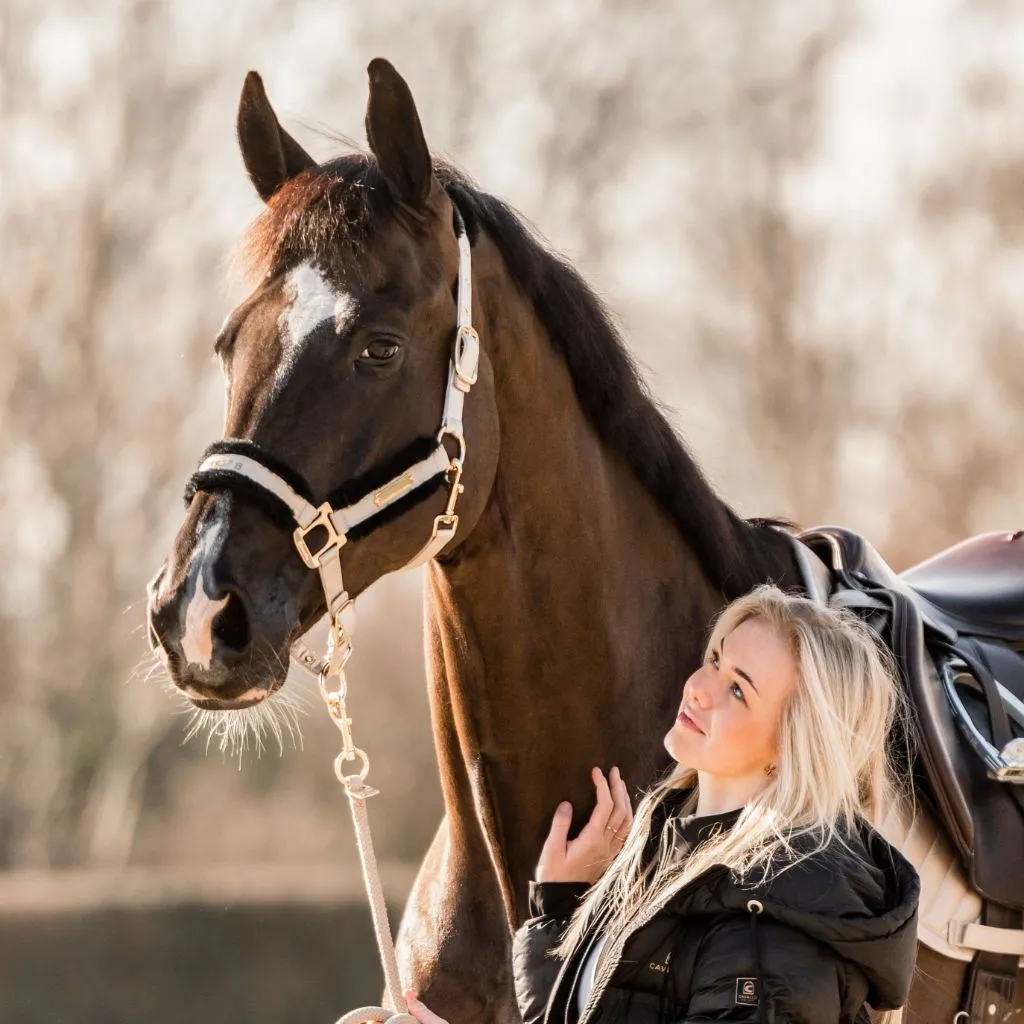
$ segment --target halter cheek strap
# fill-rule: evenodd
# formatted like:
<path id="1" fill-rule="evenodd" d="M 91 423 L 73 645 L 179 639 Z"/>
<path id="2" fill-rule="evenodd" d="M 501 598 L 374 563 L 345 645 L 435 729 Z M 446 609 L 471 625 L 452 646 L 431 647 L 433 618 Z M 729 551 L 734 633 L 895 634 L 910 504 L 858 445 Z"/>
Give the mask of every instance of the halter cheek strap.
<path id="1" fill-rule="evenodd" d="M 340 553 L 352 529 L 364 523 L 443 473 L 449 491 L 444 511 L 435 518 L 430 538 L 403 569 L 417 567 L 437 555 L 454 537 L 460 520 L 456 512 L 466 451 L 463 418 L 465 399 L 478 378 L 479 338 L 472 325 L 471 248 L 462 215 L 453 208 L 459 253 L 456 332 L 449 364 L 443 416 L 434 451 L 382 485 L 346 507 L 335 509 L 327 501 L 317 507 L 261 459 L 258 448 L 247 445 L 244 452 L 216 451 L 204 457 L 189 486 L 201 490 L 215 490 L 235 479 L 254 485 L 286 507 L 296 524 L 292 539 L 305 565 L 319 573 L 331 626 L 326 655 L 318 656 L 301 639 L 292 644 L 292 657 L 303 668 L 319 678 L 322 692 L 327 700 L 326 679 L 341 675 L 352 650 L 352 635 L 356 625 L 355 606 L 344 586 Z M 458 446 L 451 456 L 444 441 L 448 440 Z"/>

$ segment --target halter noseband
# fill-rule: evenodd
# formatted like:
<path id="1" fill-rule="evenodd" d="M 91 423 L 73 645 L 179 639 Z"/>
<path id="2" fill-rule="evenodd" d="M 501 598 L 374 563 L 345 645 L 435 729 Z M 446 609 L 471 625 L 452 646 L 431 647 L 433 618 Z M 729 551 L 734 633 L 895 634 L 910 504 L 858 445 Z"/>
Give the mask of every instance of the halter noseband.
<path id="1" fill-rule="evenodd" d="M 331 625 L 326 655 L 318 656 L 301 639 L 292 644 L 291 654 L 301 667 L 318 677 L 326 699 L 325 681 L 332 675 L 341 676 L 352 651 L 351 637 L 356 625 L 355 606 L 344 587 L 340 557 L 348 533 L 443 473 L 449 490 L 444 511 L 435 518 L 430 539 L 402 570 L 417 567 L 439 553 L 454 537 L 460 520 L 455 510 L 463 486 L 461 480 L 466 452 L 463 419 L 464 401 L 477 379 L 480 340 L 472 325 L 471 249 L 463 217 L 453 204 L 459 255 L 456 331 L 449 368 L 442 421 L 434 451 L 382 485 L 344 508 L 334 509 L 327 501 L 317 507 L 264 461 L 257 446 L 242 442 L 243 451 L 214 451 L 203 458 L 189 485 L 192 490 L 212 491 L 231 485 L 232 480 L 257 487 L 286 508 L 297 525 L 292 535 L 298 552 L 306 566 L 319 572 Z M 327 537 L 314 551 L 310 546 L 309 535 L 321 528 Z M 446 437 L 457 444 L 457 453 L 452 457 L 444 445 Z"/>

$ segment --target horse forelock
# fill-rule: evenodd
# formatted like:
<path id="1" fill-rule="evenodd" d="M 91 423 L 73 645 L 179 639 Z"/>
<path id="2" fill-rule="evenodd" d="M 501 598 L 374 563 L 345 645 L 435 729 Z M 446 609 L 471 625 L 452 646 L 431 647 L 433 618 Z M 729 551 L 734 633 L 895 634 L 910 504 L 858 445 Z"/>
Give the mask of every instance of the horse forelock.
<path id="1" fill-rule="evenodd" d="M 305 262 L 336 270 L 344 261 L 350 269 L 359 262 L 351 257 L 358 254 L 386 200 L 382 178 L 373 157 L 362 153 L 350 153 L 299 174 L 279 189 L 243 235 L 235 255 L 247 278 L 256 283 L 271 275 Z"/>

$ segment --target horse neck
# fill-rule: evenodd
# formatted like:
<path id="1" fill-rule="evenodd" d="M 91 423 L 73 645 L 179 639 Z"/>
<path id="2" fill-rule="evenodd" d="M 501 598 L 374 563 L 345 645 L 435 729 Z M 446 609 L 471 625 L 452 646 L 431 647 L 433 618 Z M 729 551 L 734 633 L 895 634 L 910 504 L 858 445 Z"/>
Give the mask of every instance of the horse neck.
<path id="1" fill-rule="evenodd" d="M 571 798 L 577 825 L 588 816 L 594 798 L 589 768 L 619 766 L 632 788 L 646 786 L 666 760 L 661 741 L 676 711 L 683 682 L 698 662 L 706 626 L 723 601 L 721 589 L 708 579 L 692 546 L 619 456 L 608 450 L 581 411 L 567 367 L 546 336 L 529 302 L 507 279 L 500 284 L 500 256 L 482 239 L 474 253 L 488 292 L 479 296 L 481 330 L 494 371 L 502 449 L 489 504 L 453 559 L 430 567 L 427 613 L 432 710 L 449 825 L 456 842 L 479 842 L 479 828 L 501 883 L 510 920 L 519 921 L 526 912 L 526 889 L 556 804 Z M 780 536 L 777 579 L 792 570 Z"/>

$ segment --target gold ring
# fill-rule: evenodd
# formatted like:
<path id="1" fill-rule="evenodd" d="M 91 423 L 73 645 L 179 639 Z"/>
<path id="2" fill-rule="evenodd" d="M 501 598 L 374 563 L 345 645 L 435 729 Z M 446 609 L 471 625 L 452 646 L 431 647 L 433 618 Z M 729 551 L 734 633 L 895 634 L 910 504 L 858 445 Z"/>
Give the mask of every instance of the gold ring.
<path id="1" fill-rule="evenodd" d="M 618 831 L 617 827 L 614 827 L 609 824 L 610 825 L 606 825 L 606 831 L 612 831 L 614 835 Z"/>

